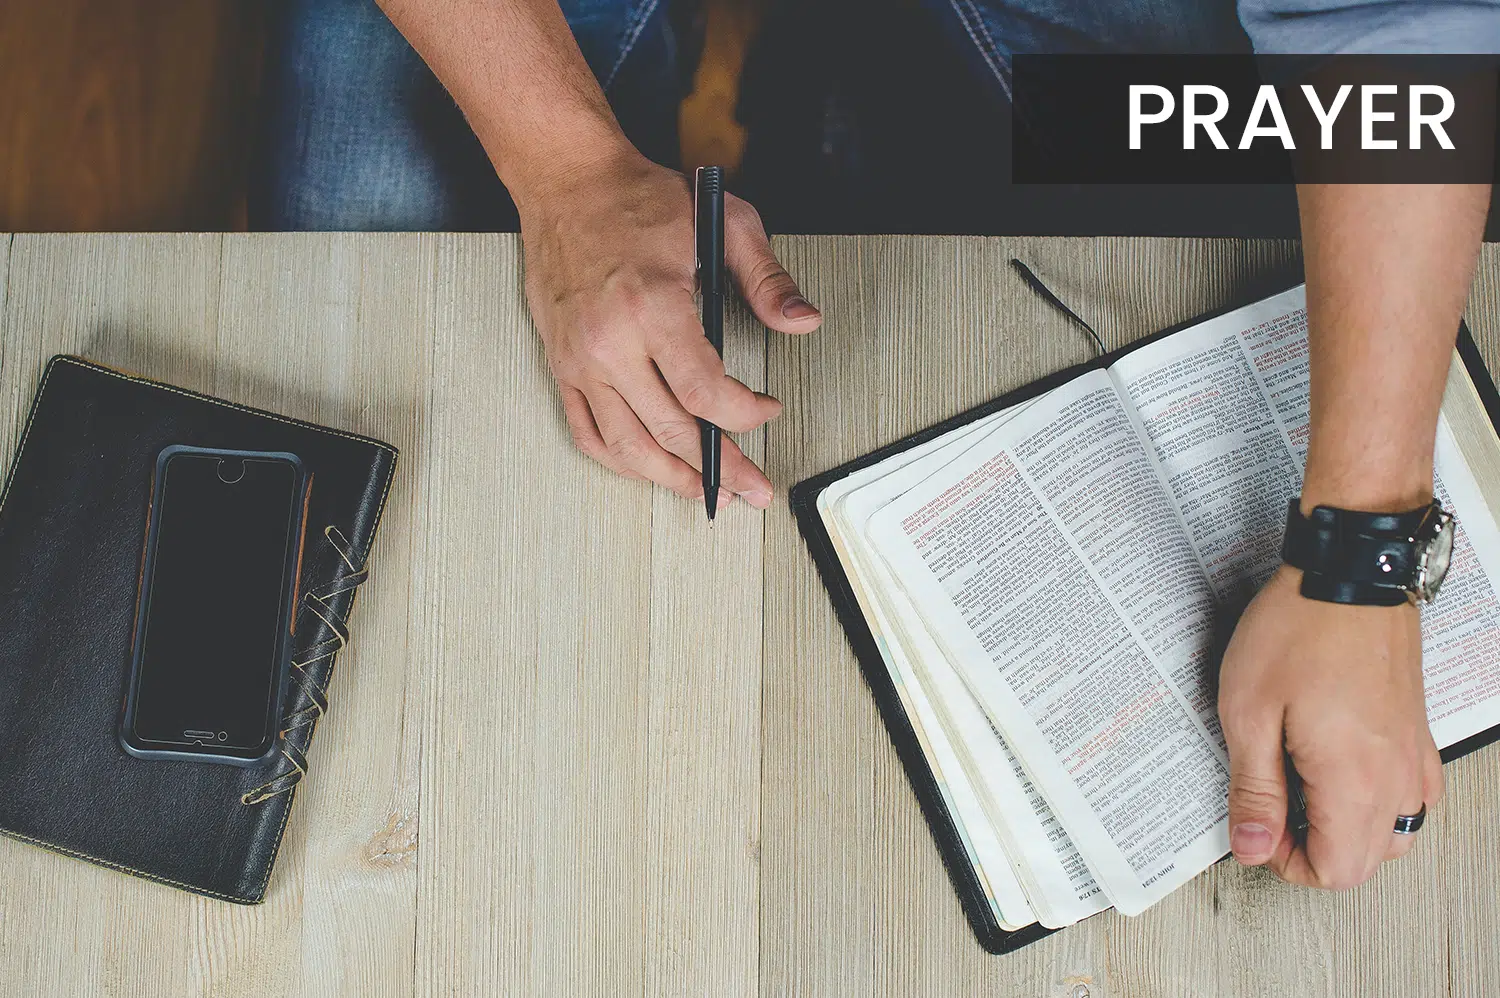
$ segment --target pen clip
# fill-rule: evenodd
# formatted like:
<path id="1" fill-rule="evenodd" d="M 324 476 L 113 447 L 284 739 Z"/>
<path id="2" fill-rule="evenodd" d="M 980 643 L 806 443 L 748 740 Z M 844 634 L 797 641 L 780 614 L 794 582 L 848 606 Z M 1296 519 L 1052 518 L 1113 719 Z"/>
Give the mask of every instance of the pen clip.
<path id="1" fill-rule="evenodd" d="M 695 282 L 697 289 L 701 294 L 702 284 L 703 263 L 701 254 L 699 201 L 702 184 L 703 166 L 695 167 L 693 186 L 693 208 L 694 230 L 693 235 Z"/>

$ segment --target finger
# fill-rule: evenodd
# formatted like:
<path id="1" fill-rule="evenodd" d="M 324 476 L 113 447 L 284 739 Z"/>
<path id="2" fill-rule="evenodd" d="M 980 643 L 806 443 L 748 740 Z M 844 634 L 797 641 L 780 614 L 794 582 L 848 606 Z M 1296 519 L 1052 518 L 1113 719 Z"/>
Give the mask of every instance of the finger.
<path id="1" fill-rule="evenodd" d="M 1299 849 L 1296 837 L 1289 828 L 1279 839 L 1271 857 L 1265 865 L 1283 879 L 1287 879 L 1285 872 L 1291 863 L 1293 853 Z M 1305 852 L 1303 857 L 1305 861 Z"/>
<path id="2" fill-rule="evenodd" d="M 655 370 L 648 365 L 619 379 L 618 390 L 659 444 L 701 474 L 702 467 L 702 434 L 698 420 L 688 413 L 671 394 Z M 725 491 L 720 496 L 739 495 L 758 508 L 768 508 L 772 499 L 772 485 L 766 477 L 730 438 L 720 436 L 720 481 Z"/>
<path id="3" fill-rule="evenodd" d="M 768 478 L 741 450 L 733 440 L 725 436 L 721 438 L 721 468 L 723 485 L 757 509 L 768 509 L 773 500 L 774 490 Z"/>
<path id="4" fill-rule="evenodd" d="M 1431 748 L 1431 760 L 1426 752 L 1422 753 L 1422 760 L 1418 765 L 1419 775 L 1415 791 L 1403 798 L 1400 814 L 1415 815 L 1425 806 L 1429 811 L 1443 791 L 1443 763 L 1437 754 L 1437 747 L 1430 743 L 1434 740 L 1429 733 L 1424 739 L 1428 744 L 1423 749 Z M 1396 860 L 1411 851 L 1420 833 L 1398 834 L 1392 831 L 1391 840 L 1386 847 L 1385 860 Z M 1433 786 L 1433 775 L 1430 771 L 1430 762 L 1436 762 L 1437 774 L 1437 786 Z"/>
<path id="5" fill-rule="evenodd" d="M 1404 776 L 1390 781 L 1388 774 L 1400 768 L 1383 762 L 1371 764 L 1367 761 L 1363 767 L 1346 763 L 1336 774 L 1319 773 L 1317 783 L 1310 777 L 1305 781 L 1309 824 L 1306 842 L 1306 856 L 1317 886 L 1342 891 L 1358 885 L 1372 876 L 1389 845 L 1398 801 L 1406 795 L 1406 788 L 1416 784 Z M 1391 787 L 1393 791 L 1372 792 L 1372 788 Z"/>
<path id="6" fill-rule="evenodd" d="M 1269 864 L 1278 877 L 1289 884 L 1308 887 L 1318 887 L 1322 886 L 1308 859 L 1305 847 L 1289 844 L 1289 848 L 1278 852 L 1278 856 Z"/>
<path id="7" fill-rule="evenodd" d="M 731 195 L 726 199 L 725 236 L 726 263 L 743 298 L 760 321 L 770 328 L 786 333 L 808 333 L 816 329 L 823 319 L 820 311 L 803 297 L 795 282 L 774 256 L 758 213 L 746 202 Z"/>
<path id="8" fill-rule="evenodd" d="M 1399 858 L 1409 852 L 1415 843 L 1416 833 L 1398 834 L 1393 831 L 1388 835 L 1385 852 L 1381 859 L 1386 860 Z M 1418 814 L 1425 805 L 1422 797 L 1420 780 L 1413 782 L 1413 790 L 1400 799 L 1405 802 L 1401 805 L 1396 816 L 1410 816 Z"/>
<path id="9" fill-rule="evenodd" d="M 1385 852 L 1380 860 L 1387 861 L 1403 857 L 1414 847 L 1418 833 L 1398 834 L 1393 832 L 1389 834 Z M 1422 805 L 1417 805 L 1408 810 L 1404 809 L 1399 812 L 1403 815 L 1412 815 L 1418 813 L 1418 808 Z"/>
<path id="10" fill-rule="evenodd" d="M 1286 761 L 1284 757 L 1283 762 L 1283 777 L 1287 782 L 1287 797 L 1288 817 L 1267 865 L 1279 876 L 1286 880 L 1284 873 L 1291 861 L 1292 853 L 1299 848 L 1298 835 L 1290 826 L 1292 809 L 1295 805 L 1292 777 L 1286 770 Z"/>
<path id="11" fill-rule="evenodd" d="M 1422 797 L 1429 809 L 1441 799 L 1445 791 L 1445 779 L 1441 757 L 1429 730 L 1426 732 L 1424 749 L 1422 755 Z"/>
<path id="12" fill-rule="evenodd" d="M 687 498 L 699 497 L 703 494 L 700 475 L 682 460 L 663 449 L 646 429 L 636 414 L 619 394 L 609 385 L 595 385 L 584 391 L 600 434 L 609 454 L 622 466 Z"/>
<path id="13" fill-rule="evenodd" d="M 634 471 L 621 465 L 609 451 L 600 433 L 586 398 L 580 390 L 567 385 L 559 385 L 563 407 L 572 439 L 582 453 L 614 472 L 630 479 L 641 480 L 642 476 Z"/>
<path id="14" fill-rule="evenodd" d="M 757 428 L 781 412 L 782 404 L 770 396 L 755 392 L 737 380 L 727 376 L 722 359 L 704 336 L 696 318 L 689 316 L 688 322 L 679 322 L 652 339 L 650 346 L 652 358 L 673 394 L 687 412 L 733 432 L 744 432 Z"/>
<path id="15" fill-rule="evenodd" d="M 1273 858 L 1281 841 L 1286 837 L 1287 804 L 1281 712 L 1267 711 L 1257 717 L 1224 724 L 1224 730 L 1230 763 L 1229 814 L 1231 850 L 1242 865 L 1263 865 Z"/>
<path id="16" fill-rule="evenodd" d="M 1279 878 L 1290 884 L 1322 889 L 1343 890 L 1356 886 L 1369 878 L 1378 866 L 1378 860 L 1371 861 L 1367 848 L 1359 844 L 1330 852 L 1329 842 L 1337 838 L 1314 823 L 1309 826 L 1305 845 L 1288 842 L 1281 847 L 1268 865 Z"/>

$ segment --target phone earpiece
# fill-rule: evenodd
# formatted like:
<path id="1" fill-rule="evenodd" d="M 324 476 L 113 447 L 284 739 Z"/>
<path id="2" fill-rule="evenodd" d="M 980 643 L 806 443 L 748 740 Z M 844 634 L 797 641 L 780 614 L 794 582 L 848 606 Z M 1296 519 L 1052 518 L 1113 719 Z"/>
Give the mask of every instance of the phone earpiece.
<path id="1" fill-rule="evenodd" d="M 221 482 L 228 484 L 236 484 L 245 476 L 246 462 L 242 459 L 234 459 L 226 458 L 220 460 L 218 467 L 218 476 Z"/>

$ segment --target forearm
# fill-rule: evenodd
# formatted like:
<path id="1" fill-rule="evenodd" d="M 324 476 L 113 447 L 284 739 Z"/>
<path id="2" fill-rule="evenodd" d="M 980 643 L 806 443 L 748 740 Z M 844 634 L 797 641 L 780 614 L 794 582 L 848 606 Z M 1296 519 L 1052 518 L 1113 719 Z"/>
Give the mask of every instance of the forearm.
<path id="1" fill-rule="evenodd" d="M 1302 505 L 1305 513 L 1320 504 L 1369 511 L 1397 511 L 1414 508 L 1430 499 L 1435 430 L 1455 335 L 1469 290 L 1489 200 L 1489 185 L 1301 185 L 1299 191 L 1307 282 L 1311 349 L 1311 433 Z"/>
<path id="2" fill-rule="evenodd" d="M 523 210 L 526 202 L 553 186 L 607 158 L 628 154 L 631 147 L 618 125 L 555 0 L 379 0 L 384 11 L 449 90 L 483 144 L 500 177 Z"/>

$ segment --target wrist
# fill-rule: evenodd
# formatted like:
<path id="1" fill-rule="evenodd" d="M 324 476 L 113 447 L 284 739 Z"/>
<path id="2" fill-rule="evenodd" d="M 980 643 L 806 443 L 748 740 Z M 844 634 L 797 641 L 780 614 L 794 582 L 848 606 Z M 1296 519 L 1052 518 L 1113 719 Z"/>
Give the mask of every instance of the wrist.
<path id="1" fill-rule="evenodd" d="M 1433 468 L 1430 448 L 1425 454 L 1379 455 L 1372 449 L 1357 451 L 1352 458 L 1345 453 L 1334 455 L 1320 453 L 1315 444 L 1310 450 L 1301 492 L 1300 509 L 1305 517 L 1319 506 L 1373 513 L 1401 513 L 1427 505 L 1432 499 Z"/>
<path id="2" fill-rule="evenodd" d="M 1317 506 L 1324 506 L 1344 510 L 1372 513 L 1403 513 L 1428 505 L 1433 499 L 1431 480 L 1430 475 L 1424 488 L 1411 484 L 1392 484 L 1368 483 L 1346 484 L 1335 482 L 1323 482 L 1313 479 L 1306 480 L 1301 494 L 1300 509 L 1304 516 L 1310 515 Z"/>
<path id="3" fill-rule="evenodd" d="M 517 142 L 498 149 L 488 141 L 484 141 L 498 174 L 510 194 L 523 220 L 553 204 L 574 198 L 578 191 L 601 179 L 639 168 L 644 159 L 612 121 L 605 127 L 597 126 L 558 136 L 544 142 Z M 506 150 L 523 145 L 527 147 L 524 155 L 509 155 Z"/>

